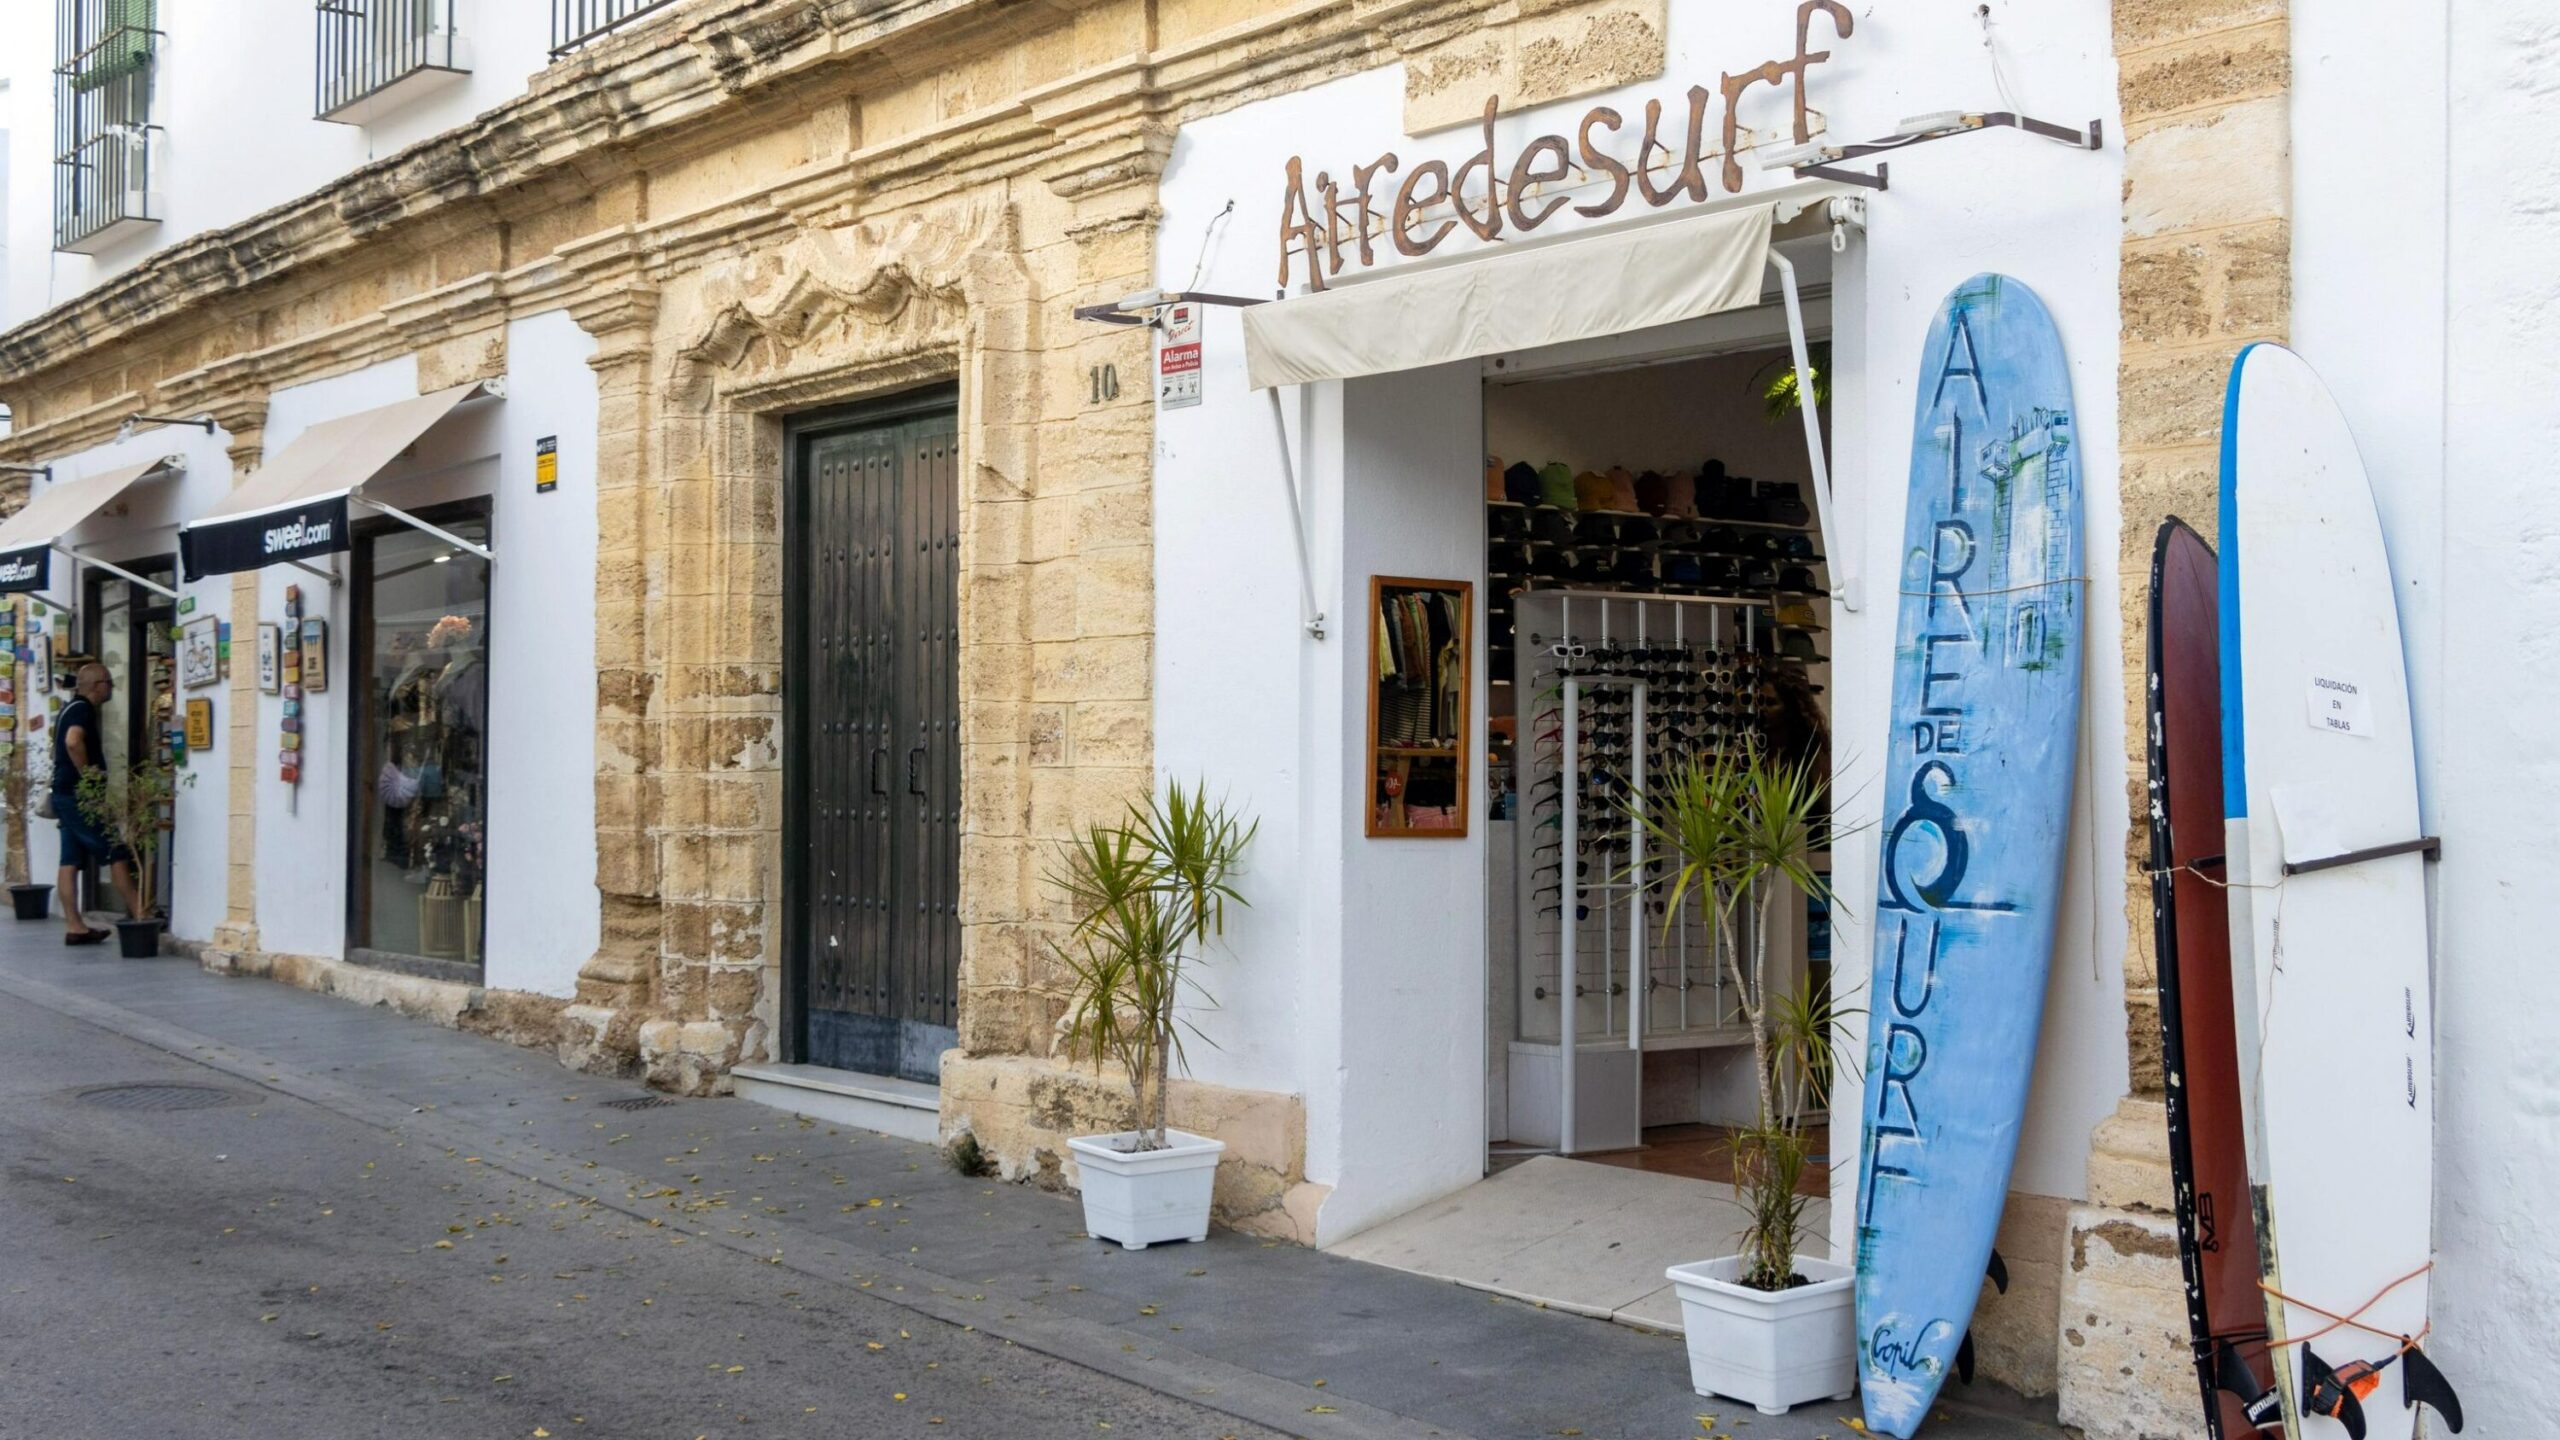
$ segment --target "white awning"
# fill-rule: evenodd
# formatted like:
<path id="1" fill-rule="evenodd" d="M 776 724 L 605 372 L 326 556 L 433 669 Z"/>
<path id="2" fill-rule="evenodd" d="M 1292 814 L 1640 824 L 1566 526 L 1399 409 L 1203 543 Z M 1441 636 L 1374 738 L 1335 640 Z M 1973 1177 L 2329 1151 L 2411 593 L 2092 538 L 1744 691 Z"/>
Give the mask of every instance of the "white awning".
<path id="1" fill-rule="evenodd" d="M 172 455 L 78 479 L 52 483 L 31 497 L 25 505 L 0 525 L 0 552 L 55 546 L 61 538 L 121 496 L 130 487 L 145 480 L 183 471 L 185 462 L 182 456 Z"/>
<path id="2" fill-rule="evenodd" d="M 364 485 L 461 404 L 481 396 L 504 393 L 497 381 L 477 381 L 318 424 L 305 431 L 205 514 L 185 523 L 179 535 L 189 580 L 341 551 L 347 548 L 346 505 Z"/>
<path id="3" fill-rule="evenodd" d="M 1772 201 L 1616 234 L 1488 255 L 1256 306 L 1243 310 L 1248 384 L 1255 389 L 1373 375 L 1644 329 L 1760 303 L 1776 208 Z"/>

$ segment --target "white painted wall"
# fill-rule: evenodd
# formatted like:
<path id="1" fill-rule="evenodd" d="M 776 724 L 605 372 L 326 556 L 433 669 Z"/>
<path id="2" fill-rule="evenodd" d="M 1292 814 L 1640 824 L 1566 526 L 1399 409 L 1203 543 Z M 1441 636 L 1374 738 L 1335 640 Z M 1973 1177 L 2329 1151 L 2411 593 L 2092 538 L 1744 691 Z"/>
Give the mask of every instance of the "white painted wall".
<path id="1" fill-rule="evenodd" d="M 1266 399 L 1243 388 L 1240 320 L 1213 306 L 1206 315 L 1205 405 L 1159 415 L 1157 463 L 1157 763 L 1169 775 L 1208 774 L 1263 818 L 1249 913 L 1216 977 L 1223 1010 L 1202 1020 L 1221 1048 L 1192 1052 L 1203 1079 L 1302 1094 L 1309 1114 L 1308 1178 L 1336 1186 L 1319 1224 L 1327 1243 L 1475 1178 L 1481 1167 L 1482 940 L 1475 841 L 1457 844 L 1362 839 L 1354 796 L 1366 713 L 1352 684 L 1368 648 L 1358 625 L 1370 573 L 1398 568 L 1481 581 L 1481 436 L 1467 423 L 1473 383 L 1436 373 L 1284 393 L 1303 468 L 1319 597 L 1333 624 L 1321 643 L 1300 630 L 1297 565 Z M 2090 514 L 2091 613 L 2115 614 L 2117 265 L 2120 159 L 1997 132 L 1903 152 L 1835 284 L 1835 467 L 1845 546 L 1871 580 L 1865 613 L 1837 617 L 1834 722 L 1851 817 L 1875 818 L 1895 572 L 1920 344 L 1941 297 L 1974 271 L 2000 269 L 2032 285 L 2055 313 L 2073 362 Z M 1340 172 L 1392 148 L 1412 164 L 1472 153 L 1475 134 L 1401 135 L 1401 72 L 1389 67 L 1185 126 L 1165 178 L 1158 283 L 1247 296 L 1272 291 L 1285 161 Z M 2089 1134 L 2126 1088 L 2122 896 L 2117 857 L 2125 825 L 2121 670 L 2101 635 L 2088 667 L 2088 765 L 2017 1188 L 2066 1197 L 2083 1192 Z M 1993 102 L 1997 90 L 1972 4 L 1868 9 L 1812 82 L 1813 101 L 1843 138 L 1882 135 L 1906 115 Z M 2103 7 L 1999 6 L 1994 18 L 2009 89 L 2029 112 L 2076 124 L 2117 114 L 2111 38 Z M 1794 53 L 1794 4 L 1755 0 L 1739 6 L 1674 6 L 1664 78 L 1504 120 L 1508 151 L 1604 102 L 1629 115 L 1726 71 Z M 1844 977 L 1863 970 L 1874 846 L 1861 835 L 1835 857 L 1847 905 L 1834 938 Z M 1230 199 L 1236 212 L 1218 228 L 1192 281 L 1202 238 Z M 1774 125 L 1783 105 L 1754 99 L 1746 119 Z"/>
<path id="2" fill-rule="evenodd" d="M 155 165 L 164 206 L 159 226 L 96 257 L 53 253 L 51 231 L 55 6 L 48 0 L 16 0 L 0 9 L 0 76 L 8 83 L 8 168 L 20 181 L 9 189 L 6 230 L 9 265 L 0 328 L 16 325 L 181 240 L 234 223 L 316 190 L 337 177 L 444 131 L 525 92 L 530 78 L 549 64 L 549 7 L 526 0 L 458 0 L 457 27 L 471 50 L 469 77 L 419 98 L 364 127 L 314 119 L 315 11 L 309 0 L 224 0 L 223 4 L 169 3 L 159 7 L 165 35 L 157 61 L 157 122 L 167 127 Z"/>
<path id="3" fill-rule="evenodd" d="M 564 313 L 552 312 L 511 324 L 506 399 L 468 404 L 422 439 L 412 453 L 367 487 L 369 494 L 409 510 L 481 495 L 493 495 L 488 774 L 490 824 L 485 977 L 489 986 L 566 996 L 600 937 L 600 898 L 594 886 L 593 729 L 596 393 L 589 340 Z M 287 584 L 303 586 L 305 614 L 330 618 L 334 675 L 328 693 L 305 695 L 302 783 L 289 791 L 263 753 L 258 790 L 257 887 L 261 945 L 271 951 L 345 958 L 348 749 L 355 692 L 348 587 L 329 587 L 287 565 L 261 571 L 261 616 L 281 618 Z M 414 360 L 406 358 L 274 393 L 265 443 L 272 455 L 314 424 L 418 394 Z M 559 489 L 533 492 L 534 442 L 545 435 L 561 439 Z M 281 697 L 261 697 L 261 741 L 280 733 Z"/>
<path id="4" fill-rule="evenodd" d="M 2542 958 L 2560 917 L 2548 875 L 2560 856 L 2549 817 L 2560 802 L 2550 716 L 2560 712 L 2560 645 L 2549 619 L 2560 584 L 2560 493 L 2550 456 L 2560 452 L 2560 260 L 2560 171 L 2549 163 L 2549 116 L 2560 87 L 2560 20 L 2545 7 L 2453 0 L 2389 7 L 2370 1 L 2294 12 L 2294 340 L 2342 401 L 2374 483 L 2400 598 L 2418 736 L 2422 821 L 2447 847 L 2433 873 L 2438 1040 L 2437 1258 L 2430 1349 L 2464 1397 L 2470 1434 L 2530 1434 L 2548 1405 L 2538 1341 L 2560 1273 L 2560 1226 L 2548 1198 L 2560 1184 L 2560 1077 L 2540 1022 L 2558 993 Z"/>
<path id="5" fill-rule="evenodd" d="M 189 427 L 144 427 L 126 439 L 42 461 L 55 467 L 57 483 L 176 454 L 186 466 L 179 476 L 135 486 L 126 497 L 64 536 L 66 545 L 132 569 L 136 560 L 175 556 L 178 521 L 209 506 L 232 487 L 227 435 Z M 204 941 L 222 918 L 223 877 L 228 863 L 228 790 L 225 753 L 228 690 L 218 687 L 180 693 L 180 700 L 211 697 L 215 706 L 215 745 L 189 755 L 174 804 L 169 905 L 172 933 L 182 939 Z M 59 861 L 56 823 L 32 818 L 28 822 L 30 878 L 51 882 Z M 56 551 L 46 598 L 61 606 L 76 606 L 83 584 L 71 559 Z M 229 590 L 179 585 L 180 595 L 197 594 L 197 615 L 218 614 Z M 21 667 L 19 713 L 21 725 L 43 710 L 43 697 L 31 693 Z M 52 738 L 49 726 L 25 733 L 23 742 L 40 748 L 34 763 L 48 765 Z M 58 612 L 45 616 L 48 643 L 52 628 L 65 623 Z M 77 643 L 82 631 L 75 620 L 70 632 Z"/>

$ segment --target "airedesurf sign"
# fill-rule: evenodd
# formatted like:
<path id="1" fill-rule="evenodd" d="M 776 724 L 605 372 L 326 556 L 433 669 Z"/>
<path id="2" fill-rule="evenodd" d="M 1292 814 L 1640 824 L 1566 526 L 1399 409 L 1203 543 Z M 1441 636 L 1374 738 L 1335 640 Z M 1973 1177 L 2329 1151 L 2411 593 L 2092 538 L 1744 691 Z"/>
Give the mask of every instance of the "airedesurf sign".
<path id="1" fill-rule="evenodd" d="M 1648 100 L 1640 125 L 1610 106 L 1593 107 L 1563 133 L 1540 134 L 1508 154 L 1496 144 L 1499 98 L 1488 98 L 1481 119 L 1481 149 L 1456 165 L 1434 159 L 1410 166 L 1393 150 L 1343 170 L 1308 173 L 1302 156 L 1288 160 L 1280 225 L 1279 287 L 1286 290 L 1301 258 L 1308 287 L 1319 292 L 1347 269 L 1367 268 L 1384 257 L 1421 258 L 1463 230 L 1484 243 L 1536 231 L 1568 207 L 1583 219 L 1602 220 L 1637 200 L 1650 209 L 1743 191 L 1742 151 L 1757 140 L 1742 123 L 1741 105 L 1754 86 L 1785 90 L 1790 95 L 1793 144 L 1809 144 L 1814 133 L 1807 89 L 1810 71 L 1833 53 L 1812 48 L 1818 18 L 1841 40 L 1854 33 L 1854 16 L 1839 0 L 1803 0 L 1797 9 L 1794 55 L 1720 75 L 1715 89 L 1693 84 L 1677 108 Z"/>

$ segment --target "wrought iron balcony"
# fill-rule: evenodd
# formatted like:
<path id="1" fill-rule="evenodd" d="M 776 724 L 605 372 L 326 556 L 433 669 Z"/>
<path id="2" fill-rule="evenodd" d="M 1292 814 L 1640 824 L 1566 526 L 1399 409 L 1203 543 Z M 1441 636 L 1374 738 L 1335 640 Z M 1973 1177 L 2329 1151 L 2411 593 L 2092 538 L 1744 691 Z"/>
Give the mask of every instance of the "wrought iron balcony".
<path id="1" fill-rule="evenodd" d="M 675 0 L 552 0 L 551 53 L 555 59 L 570 52 L 634 19 L 672 4 Z"/>
<path id="2" fill-rule="evenodd" d="M 158 40 L 155 0 L 57 0 L 53 193 L 54 248 L 73 253 L 97 253 L 158 222 L 155 168 L 159 129 L 153 122 L 153 81 Z"/>
<path id="3" fill-rule="evenodd" d="M 315 115 L 324 120 L 361 125 L 427 91 L 456 81 L 470 70 L 467 48 L 455 25 L 455 0 L 316 0 Z"/>

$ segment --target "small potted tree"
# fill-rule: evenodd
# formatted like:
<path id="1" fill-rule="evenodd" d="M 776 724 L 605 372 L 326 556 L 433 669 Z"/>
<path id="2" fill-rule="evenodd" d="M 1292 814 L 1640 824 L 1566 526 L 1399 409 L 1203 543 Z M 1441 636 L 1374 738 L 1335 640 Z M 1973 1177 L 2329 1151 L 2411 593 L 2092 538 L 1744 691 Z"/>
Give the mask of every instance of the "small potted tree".
<path id="1" fill-rule="evenodd" d="M 1130 1086 L 1132 1129 L 1068 1140 L 1078 1163 L 1087 1232 L 1134 1250 L 1159 1242 L 1205 1240 L 1221 1141 L 1172 1129 L 1168 1122 L 1169 1078 L 1184 1061 L 1179 1008 L 1186 990 L 1198 991 L 1186 971 L 1223 927 L 1226 906 L 1244 903 L 1231 885 L 1243 851 L 1258 829 L 1207 796 L 1205 785 L 1187 790 L 1176 782 L 1161 797 L 1130 805 L 1120 821 L 1092 825 L 1069 846 L 1051 881 L 1067 900 L 1075 918 L 1059 951 L 1072 979 L 1064 1027 L 1069 1043 L 1096 1066 L 1116 1062 Z"/>
<path id="2" fill-rule="evenodd" d="M 142 912 L 116 921 L 120 952 L 124 958 L 151 958 L 159 954 L 159 940 L 165 921 L 160 914 L 157 860 L 170 826 L 169 811 L 178 781 L 176 770 L 156 757 L 135 762 L 119 777 L 110 775 L 107 766 L 94 766 L 80 777 L 75 797 L 84 814 L 110 842 L 129 850 Z"/>
<path id="3" fill-rule="evenodd" d="M 1827 998 L 1772 977 L 1769 939 L 1779 906 L 1798 893 L 1830 899 L 1829 884 L 1813 861 L 1835 838 L 1819 759 L 1780 760 L 1747 743 L 1677 763 L 1637 816 L 1670 859 L 1665 915 L 1676 918 L 1692 893 L 1709 909 L 1739 1013 L 1751 1032 L 1757 1114 L 1731 1138 L 1735 1189 L 1747 1220 L 1738 1254 L 1671 1267 L 1666 1273 L 1680 1301 L 1695 1391 L 1743 1401 L 1770 1415 L 1816 1399 L 1846 1399 L 1854 1389 L 1856 1357 L 1852 1266 L 1798 1254 L 1810 1199 L 1798 1191 L 1808 1161 L 1805 1115 L 1829 1090 L 1834 1014 Z"/>

